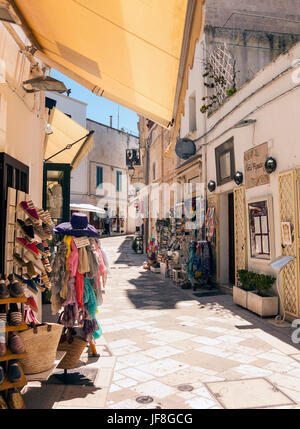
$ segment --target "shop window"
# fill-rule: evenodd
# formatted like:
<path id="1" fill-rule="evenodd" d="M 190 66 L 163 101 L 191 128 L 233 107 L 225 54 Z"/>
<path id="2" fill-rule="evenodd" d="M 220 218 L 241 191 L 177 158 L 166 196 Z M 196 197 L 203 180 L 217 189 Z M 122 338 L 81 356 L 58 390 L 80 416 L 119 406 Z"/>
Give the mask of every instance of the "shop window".
<path id="1" fill-rule="evenodd" d="M 70 218 L 70 173 L 72 168 L 70 164 L 50 163 L 44 163 L 43 193 L 43 209 L 48 210 L 53 221 L 57 224 L 68 221 Z"/>
<path id="2" fill-rule="evenodd" d="M 250 249 L 252 258 L 265 259 L 270 259 L 270 237 L 269 218 L 267 200 L 248 204 L 249 214 L 250 241 Z"/>
<path id="3" fill-rule="evenodd" d="M 222 185 L 232 180 L 234 175 L 235 170 L 234 153 L 234 144 L 233 137 L 215 149 L 216 168 L 217 178 L 217 182 L 218 186 Z"/>
<path id="4" fill-rule="evenodd" d="M 194 93 L 193 95 L 189 97 L 189 131 L 192 132 L 196 130 L 196 98 Z"/>
<path id="5" fill-rule="evenodd" d="M 117 192 L 121 192 L 122 190 L 122 173 L 121 171 L 117 171 L 116 174 L 116 190 Z"/>
<path id="6" fill-rule="evenodd" d="M 103 186 L 103 167 L 101 166 L 97 166 L 96 173 L 96 187 L 98 188 L 102 188 Z"/>

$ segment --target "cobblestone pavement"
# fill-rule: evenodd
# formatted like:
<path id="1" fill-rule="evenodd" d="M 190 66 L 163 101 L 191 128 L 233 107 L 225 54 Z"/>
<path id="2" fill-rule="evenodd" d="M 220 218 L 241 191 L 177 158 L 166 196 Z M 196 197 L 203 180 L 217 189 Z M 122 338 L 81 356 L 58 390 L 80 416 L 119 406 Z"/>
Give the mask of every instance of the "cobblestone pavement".
<path id="1" fill-rule="evenodd" d="M 264 408 L 300 408 L 300 347 L 291 343 L 292 326 L 282 327 L 275 326 L 272 319 L 263 319 L 234 304 L 230 294 L 201 297 L 196 297 L 192 290 L 183 290 L 175 286 L 170 280 L 141 268 L 146 255 L 137 255 L 131 250 L 131 237 L 111 237 L 102 240 L 102 245 L 109 255 L 111 266 L 111 274 L 108 279 L 103 305 L 98 314 L 103 333 L 96 346 L 101 358 L 90 357 L 86 350 L 77 366 L 86 371 L 98 370 L 92 386 L 52 384 L 46 383 L 26 387 L 25 402 L 28 408 L 98 408 L 121 409 L 148 408 L 177 409 Z"/>
<path id="2" fill-rule="evenodd" d="M 191 290 L 187 291 L 174 286 L 170 279 L 164 279 L 161 275 L 146 271 L 141 267 L 146 255 L 137 255 L 132 251 L 130 238 L 115 237 L 102 240 L 103 246 L 108 253 L 112 264 L 111 275 L 108 282 L 104 303 L 99 316 L 108 353 L 115 358 L 115 364 L 105 408 L 118 409 L 140 408 L 187 409 L 248 408 L 298 408 L 300 404 L 300 348 L 291 342 L 292 327 L 279 327 L 272 324 L 273 319 L 263 319 L 233 304 L 231 295 L 227 294 L 197 298 Z"/>

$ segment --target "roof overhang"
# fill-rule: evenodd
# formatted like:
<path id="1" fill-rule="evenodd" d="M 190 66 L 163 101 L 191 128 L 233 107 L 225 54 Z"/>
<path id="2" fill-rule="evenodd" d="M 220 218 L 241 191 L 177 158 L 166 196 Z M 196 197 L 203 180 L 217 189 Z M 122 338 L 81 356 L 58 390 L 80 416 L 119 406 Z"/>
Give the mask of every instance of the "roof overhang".
<path id="1" fill-rule="evenodd" d="M 27 36 L 36 50 L 35 55 L 48 65 L 55 68 L 89 89 L 94 93 L 114 101 L 167 128 L 172 122 L 176 125 L 183 109 L 183 104 L 187 83 L 188 68 L 192 63 L 195 44 L 203 30 L 204 0 L 153 0 L 149 1 L 133 0 L 10 0 L 10 4 L 18 15 Z"/>

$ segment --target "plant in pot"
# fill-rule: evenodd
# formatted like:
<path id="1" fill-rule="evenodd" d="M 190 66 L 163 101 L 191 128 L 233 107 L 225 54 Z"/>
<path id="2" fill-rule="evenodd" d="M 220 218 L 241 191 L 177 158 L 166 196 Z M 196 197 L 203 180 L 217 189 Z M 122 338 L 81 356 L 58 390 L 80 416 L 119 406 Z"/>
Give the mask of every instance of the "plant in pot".
<path id="1" fill-rule="evenodd" d="M 271 292 L 272 286 L 277 278 L 269 275 L 253 273 L 253 280 L 256 286 L 256 292 L 248 292 L 247 308 L 251 311 L 262 316 L 272 316 L 278 314 L 278 297 Z"/>
<path id="2" fill-rule="evenodd" d="M 241 285 L 237 286 L 233 286 L 233 299 L 234 303 L 239 305 L 245 308 L 247 308 L 247 299 L 248 291 L 254 290 L 255 288 L 253 276 L 253 273 L 247 270 L 243 269 L 237 271 L 239 283 L 241 283 Z"/>
<path id="3" fill-rule="evenodd" d="M 156 261 L 155 261 L 151 267 L 151 271 L 156 273 L 160 273 L 160 263 Z"/>
<path id="4" fill-rule="evenodd" d="M 256 274 L 256 279 L 257 294 L 263 297 L 267 297 L 270 296 L 271 292 L 272 285 L 273 285 L 276 279 L 277 278 L 269 275 L 260 274 Z"/>

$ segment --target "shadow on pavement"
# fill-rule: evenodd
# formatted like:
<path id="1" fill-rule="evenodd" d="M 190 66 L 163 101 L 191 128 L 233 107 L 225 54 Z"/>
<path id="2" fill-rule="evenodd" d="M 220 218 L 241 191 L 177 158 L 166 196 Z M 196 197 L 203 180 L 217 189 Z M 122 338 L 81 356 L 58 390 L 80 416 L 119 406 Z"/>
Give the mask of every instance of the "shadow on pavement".
<path id="1" fill-rule="evenodd" d="M 142 264 L 147 258 L 146 254 L 138 255 L 131 249 L 132 237 L 127 236 L 119 248 L 120 255 L 115 264 L 127 264 L 131 267 L 141 267 L 138 278 L 130 279 L 129 283 L 135 286 L 135 290 L 128 289 L 127 295 L 134 306 L 138 309 L 147 309 L 151 310 L 156 309 L 175 309 L 178 302 L 195 300 L 199 302 L 199 309 L 207 308 L 214 311 L 216 316 L 225 322 L 227 317 L 231 321 L 233 316 L 237 316 L 241 318 L 241 323 L 236 324 L 236 328 L 244 331 L 246 330 L 259 329 L 292 346 L 300 351 L 300 344 L 293 343 L 292 338 L 292 334 L 294 330 L 290 325 L 287 327 L 281 327 L 269 322 L 275 318 L 263 318 L 233 303 L 232 295 L 224 293 L 218 296 L 197 297 L 192 290 L 183 290 L 175 286 L 170 278 L 162 278 L 162 276 L 143 269 Z M 200 291 L 198 288 L 196 293 Z"/>

